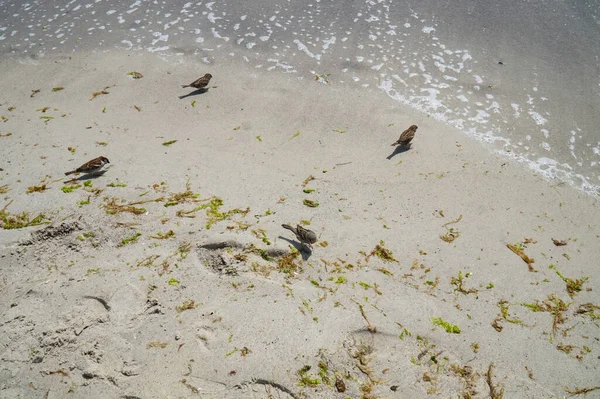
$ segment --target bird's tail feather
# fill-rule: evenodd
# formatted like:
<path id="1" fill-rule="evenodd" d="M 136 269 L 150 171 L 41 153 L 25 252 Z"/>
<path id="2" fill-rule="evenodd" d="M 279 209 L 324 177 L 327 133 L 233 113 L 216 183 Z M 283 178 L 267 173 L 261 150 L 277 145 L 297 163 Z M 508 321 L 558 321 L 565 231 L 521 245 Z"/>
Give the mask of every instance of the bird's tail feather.
<path id="1" fill-rule="evenodd" d="M 182 85 L 182 88 L 190 87 L 190 85 Z"/>
<path id="2" fill-rule="evenodd" d="M 77 172 L 78 171 L 75 170 L 67 172 L 64 174 L 67 176 L 71 174 L 73 174 Z"/>
<path id="3" fill-rule="evenodd" d="M 286 224 L 282 224 L 282 227 L 291 231 L 295 233 L 297 231 L 295 231 L 296 229 L 295 228 L 291 226 Z"/>

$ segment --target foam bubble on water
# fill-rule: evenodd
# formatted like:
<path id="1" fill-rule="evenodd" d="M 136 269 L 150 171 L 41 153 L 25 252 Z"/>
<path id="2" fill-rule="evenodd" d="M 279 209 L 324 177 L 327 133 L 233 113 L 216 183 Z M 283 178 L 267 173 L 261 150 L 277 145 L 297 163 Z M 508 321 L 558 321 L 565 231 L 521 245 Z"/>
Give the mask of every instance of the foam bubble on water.
<path id="1" fill-rule="evenodd" d="M 152 42 L 152 46 L 153 46 L 160 41 L 162 41 L 167 42 L 169 38 L 169 34 L 163 34 L 160 32 L 157 31 L 152 34 L 157 39 L 153 39 Z"/>
<path id="2" fill-rule="evenodd" d="M 207 18 L 211 23 L 215 24 L 217 20 L 222 19 L 224 18 L 220 17 L 216 17 L 214 13 L 213 12 L 209 12 L 211 13 L 208 13 Z"/>
<path id="3" fill-rule="evenodd" d="M 320 60 L 321 56 L 320 54 L 314 54 L 309 50 L 307 46 L 297 39 L 296 39 L 292 42 L 297 45 L 298 49 L 299 50 L 303 52 L 310 57 L 316 59 L 317 61 Z"/>
<path id="4" fill-rule="evenodd" d="M 537 125 L 543 125 L 547 123 L 548 121 L 538 113 L 534 111 L 528 111 L 529 115 L 530 115 Z"/>
<path id="5" fill-rule="evenodd" d="M 164 52 L 170 49 L 170 46 L 164 46 L 160 47 L 147 47 L 146 50 L 151 53 L 160 52 Z"/>
<path id="6" fill-rule="evenodd" d="M 549 131 L 546 129 L 541 129 L 542 134 L 543 132 L 544 138 L 548 138 L 549 136 Z"/>
<path id="7" fill-rule="evenodd" d="M 230 40 L 229 37 L 224 37 L 219 34 L 214 27 L 211 27 L 211 30 L 214 38 L 222 39 L 222 40 L 226 41 L 226 42 Z"/>
<path id="8" fill-rule="evenodd" d="M 520 116 L 520 108 L 519 104 L 513 103 L 511 103 L 511 107 L 513 108 L 514 112 L 514 114 L 513 114 L 515 118 L 519 118 Z"/>

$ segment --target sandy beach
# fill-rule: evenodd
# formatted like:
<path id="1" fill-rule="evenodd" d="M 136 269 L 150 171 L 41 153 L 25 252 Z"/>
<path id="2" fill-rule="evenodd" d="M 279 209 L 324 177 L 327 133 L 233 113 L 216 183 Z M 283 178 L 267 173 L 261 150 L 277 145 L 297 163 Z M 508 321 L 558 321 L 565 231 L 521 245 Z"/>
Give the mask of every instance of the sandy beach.
<path id="1" fill-rule="evenodd" d="M 599 294 L 600 224 L 598 198 L 546 179 L 504 157 L 495 155 L 452 127 L 382 95 L 297 74 L 271 73 L 235 62 L 204 65 L 192 56 L 184 62 L 168 62 L 151 54 L 113 51 L 31 59 L 3 57 L 0 62 L 0 223 L 0 398 L 531 398 L 596 397 L 600 394 L 600 298 Z M 63 174 L 100 155 L 111 160 L 103 175 L 67 177 Z M 282 223 L 307 227 L 319 236 L 311 253 Z M 410 149 L 397 151 L 390 145 L 412 123 L 419 127 Z M 208 72 L 214 77 L 203 93 L 181 87 Z"/>

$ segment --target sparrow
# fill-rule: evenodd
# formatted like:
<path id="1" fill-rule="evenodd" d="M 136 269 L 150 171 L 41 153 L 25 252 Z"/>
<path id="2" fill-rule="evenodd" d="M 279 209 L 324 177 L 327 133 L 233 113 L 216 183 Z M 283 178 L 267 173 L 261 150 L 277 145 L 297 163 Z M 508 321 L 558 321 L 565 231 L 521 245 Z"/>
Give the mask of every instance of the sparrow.
<path id="1" fill-rule="evenodd" d="M 190 87 L 196 88 L 197 89 L 201 89 L 206 87 L 209 83 L 212 77 L 212 75 L 208 73 L 202 77 L 196 80 L 188 85 L 182 85 L 183 88 Z"/>
<path id="2" fill-rule="evenodd" d="M 296 228 L 286 224 L 282 224 L 282 227 L 289 230 L 293 232 L 298 240 L 303 244 L 307 244 L 312 250 L 311 244 L 317 243 L 317 237 L 316 233 L 310 230 L 306 229 L 299 225 L 296 226 Z"/>
<path id="3" fill-rule="evenodd" d="M 99 172 L 106 164 L 110 163 L 108 159 L 102 156 L 93 159 L 74 170 L 65 173 L 66 176 L 71 174 L 78 173 L 91 174 Z"/>
<path id="4" fill-rule="evenodd" d="M 392 146 L 398 145 L 407 146 L 415 136 L 415 133 L 418 128 L 416 125 L 412 125 L 402 133 L 397 141 L 392 144 Z"/>

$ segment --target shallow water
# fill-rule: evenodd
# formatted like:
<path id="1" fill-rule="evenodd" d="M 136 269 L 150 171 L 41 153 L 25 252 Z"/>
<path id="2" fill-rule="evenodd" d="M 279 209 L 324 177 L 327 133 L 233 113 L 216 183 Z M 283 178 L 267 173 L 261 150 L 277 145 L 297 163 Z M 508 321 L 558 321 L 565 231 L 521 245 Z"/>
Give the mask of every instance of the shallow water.
<path id="1" fill-rule="evenodd" d="M 21 57 L 24 62 L 33 62 L 44 55 L 96 50 L 120 49 L 151 52 L 175 62 L 194 57 L 218 78 L 219 63 L 241 62 L 276 73 L 288 73 L 325 84 L 346 84 L 381 93 L 445 122 L 488 145 L 491 150 L 507 154 L 547 177 L 567 182 L 589 194 L 600 194 L 600 115 L 600 9 L 596 1 L 552 1 L 503 4 L 462 0 L 444 4 L 438 1 L 421 1 L 411 5 L 391 1 L 339 2 L 329 1 L 263 2 L 230 2 L 62 0 L 29 2 L 0 1 L 0 55 Z"/>

